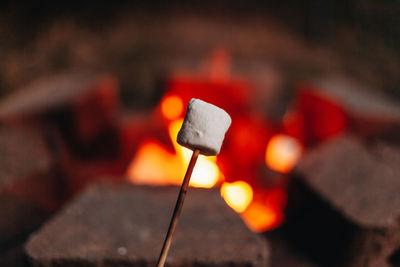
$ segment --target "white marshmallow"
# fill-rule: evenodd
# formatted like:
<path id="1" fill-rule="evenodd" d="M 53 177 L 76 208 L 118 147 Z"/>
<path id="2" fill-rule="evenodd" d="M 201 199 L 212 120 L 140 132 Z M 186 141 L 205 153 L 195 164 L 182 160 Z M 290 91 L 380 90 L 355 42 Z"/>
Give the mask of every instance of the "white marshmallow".
<path id="1" fill-rule="evenodd" d="M 229 114 L 222 109 L 214 105 L 210 104 L 198 99 L 193 98 L 189 102 L 187 108 L 187 112 L 182 126 L 178 134 L 177 141 L 179 144 L 192 150 L 199 149 L 200 153 L 209 156 L 218 154 L 222 145 L 226 131 L 230 128 L 231 120 Z"/>

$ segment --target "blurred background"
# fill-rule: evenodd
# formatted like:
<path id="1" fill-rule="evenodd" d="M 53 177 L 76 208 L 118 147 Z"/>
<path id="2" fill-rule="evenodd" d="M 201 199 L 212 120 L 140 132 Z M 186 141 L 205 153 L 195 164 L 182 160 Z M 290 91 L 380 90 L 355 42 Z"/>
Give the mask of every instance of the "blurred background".
<path id="1" fill-rule="evenodd" d="M 1 47 L 2 51 L 1 80 L 2 95 L 22 85 L 39 76 L 74 68 L 87 68 L 103 71 L 111 71 L 121 79 L 121 91 L 127 100 L 141 100 L 155 95 L 153 83 L 171 69 L 174 64 L 186 64 L 185 68 L 194 67 L 217 47 L 225 49 L 234 59 L 233 67 L 240 66 L 248 62 L 255 64 L 268 62 L 284 69 L 285 76 L 317 75 L 326 72 L 348 73 L 382 90 L 395 93 L 398 65 L 398 1 L 393 0 L 377 1 L 245 1 L 217 1 L 210 3 L 195 1 L 174 1 L 167 3 L 155 1 L 150 4 L 139 2 L 119 1 L 93 5 L 90 1 L 83 1 L 24 3 L 3 2 L 1 9 Z"/>
<path id="2" fill-rule="evenodd" d="M 219 156 L 200 158 L 191 182 L 193 187 L 217 188 L 228 206 L 239 215 L 250 230 L 257 233 L 274 232 L 285 222 L 288 193 L 295 165 L 310 151 L 339 136 L 351 133 L 358 141 L 368 143 L 383 140 L 393 146 L 399 145 L 400 103 L 400 63 L 400 2 L 396 0 L 336 1 L 307 0 L 297 1 L 203 1 L 120 1 L 97 3 L 86 1 L 17 3 L 5 1 L 0 4 L 0 165 L 4 169 L 0 176 L 0 195 L 4 198 L 0 226 L 0 260 L 5 266 L 28 265 L 22 247 L 29 236 L 72 199 L 98 180 L 125 181 L 137 185 L 163 186 L 180 184 L 191 152 L 179 146 L 175 140 L 186 110 L 186 105 L 193 96 L 222 107 L 232 115 L 233 123 Z M 279 261 L 284 257 L 272 256 L 275 266 L 289 266 Z M 273 234 L 272 240 L 282 238 Z"/>

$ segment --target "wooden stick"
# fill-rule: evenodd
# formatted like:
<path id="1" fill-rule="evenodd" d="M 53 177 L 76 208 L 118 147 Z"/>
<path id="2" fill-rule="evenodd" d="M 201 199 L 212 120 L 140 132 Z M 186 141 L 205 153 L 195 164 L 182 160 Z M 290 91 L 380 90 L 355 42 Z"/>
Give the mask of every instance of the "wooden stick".
<path id="1" fill-rule="evenodd" d="M 176 227 L 183 205 L 187 191 L 188 185 L 195 165 L 200 152 L 197 148 L 193 153 L 190 161 L 183 181 L 181 187 L 175 207 L 173 213 L 168 230 L 161 252 L 156 267 L 163 267 L 165 263 L 170 246 L 172 241 L 172 237 Z"/>

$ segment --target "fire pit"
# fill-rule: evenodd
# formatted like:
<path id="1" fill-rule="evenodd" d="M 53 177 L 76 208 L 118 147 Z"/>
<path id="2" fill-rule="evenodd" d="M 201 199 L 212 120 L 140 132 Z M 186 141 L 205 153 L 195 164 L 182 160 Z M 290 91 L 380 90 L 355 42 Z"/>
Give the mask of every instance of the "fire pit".
<path id="1" fill-rule="evenodd" d="M 184 118 L 185 107 L 193 97 L 223 108 L 231 115 L 232 123 L 220 153 L 212 157 L 200 156 L 192 175 L 188 197 L 167 264 L 174 266 L 397 266 L 400 262 L 397 207 L 398 197 L 400 105 L 394 98 L 398 77 L 387 69 L 398 70 L 394 53 L 385 54 L 380 44 L 367 53 L 373 64 L 368 65 L 362 56 L 372 37 L 362 38 L 351 30 L 336 40 L 327 38 L 329 46 L 303 40 L 272 19 L 260 3 L 233 4 L 226 12 L 217 11 L 219 3 L 194 5 L 191 13 L 179 4 L 147 6 L 118 4 L 93 17 L 77 6 L 66 12 L 56 9 L 43 10 L 43 25 L 31 24 L 25 20 L 15 23 L 11 19 L 27 7 L 9 7 L 11 12 L 0 21 L 0 32 L 7 37 L 1 39 L 0 88 L 9 90 L 0 101 L 0 207 L 0 266 L 155 265 L 171 213 L 175 194 L 190 160 L 191 151 L 177 145 L 176 138 Z M 314 23 L 328 35 L 334 36 L 325 22 L 331 19 L 329 10 L 338 10 L 336 4 L 321 10 L 315 1 L 308 1 L 305 24 Z M 391 85 L 392 95 L 386 96 L 381 85 Z M 300 16 L 286 16 L 293 18 L 297 27 Z M 383 12 L 376 4 L 373 14 Z M 348 4 L 353 12 L 359 8 L 354 4 Z M 14 25 L 24 25 L 13 33 Z M 375 65 L 379 58 L 385 64 Z M 34 28 L 36 33 L 24 34 Z"/>

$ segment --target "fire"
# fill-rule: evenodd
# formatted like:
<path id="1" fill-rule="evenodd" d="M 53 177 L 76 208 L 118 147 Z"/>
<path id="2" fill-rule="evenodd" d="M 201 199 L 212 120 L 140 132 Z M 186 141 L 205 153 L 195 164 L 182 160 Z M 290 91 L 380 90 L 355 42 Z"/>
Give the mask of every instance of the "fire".
<path id="1" fill-rule="evenodd" d="M 277 134 L 271 138 L 267 146 L 265 157 L 266 164 L 272 169 L 284 173 L 288 173 L 295 165 L 300 157 L 302 153 L 302 147 L 300 143 L 294 138 L 290 136 L 282 134 Z"/>
<path id="2" fill-rule="evenodd" d="M 164 117 L 170 120 L 176 119 L 180 117 L 183 111 L 183 104 L 182 99 L 178 96 L 174 95 L 170 95 L 165 97 L 164 97 L 161 103 L 161 111 Z"/>
<path id="3" fill-rule="evenodd" d="M 253 202 L 246 210 L 245 212 L 241 214 L 242 218 L 250 229 L 256 232 L 263 232 L 269 230 L 277 225 L 278 216 L 276 211 L 269 207 L 264 204 L 256 202 Z"/>
<path id="4" fill-rule="evenodd" d="M 127 171 L 127 175 L 132 183 L 142 184 L 165 185 L 172 184 L 179 185 L 181 183 L 192 154 L 192 151 L 179 145 L 176 140 L 180 128 L 184 120 L 180 118 L 183 108 L 182 100 L 176 96 L 169 96 L 163 99 L 161 107 L 162 114 L 168 119 L 172 120 L 168 126 L 168 132 L 176 153 L 171 153 L 161 144 L 155 141 L 149 141 L 142 143 L 136 154 Z M 206 157 L 200 154 L 192 174 L 191 180 L 189 186 L 209 188 L 214 187 L 222 175 L 216 163 L 216 157 Z"/>
<path id="5" fill-rule="evenodd" d="M 183 169 L 180 162 L 175 155 L 166 150 L 161 144 L 155 141 L 145 141 L 138 150 L 132 162 L 127 170 L 127 176 L 131 182 L 138 184 L 168 185 L 173 184 L 178 184 L 181 182 L 180 177 L 183 177 Z"/>
<path id="6" fill-rule="evenodd" d="M 262 232 L 273 229 L 281 224 L 284 218 L 283 211 L 284 207 L 286 204 L 286 193 L 281 189 L 276 189 L 270 190 L 266 193 L 254 191 L 250 185 L 243 181 L 239 181 L 231 183 L 223 183 L 221 187 L 221 195 L 229 206 L 237 212 L 238 212 L 248 227 L 255 232 Z"/>
<path id="7" fill-rule="evenodd" d="M 232 183 L 223 183 L 220 190 L 221 191 L 221 195 L 229 206 L 237 212 L 240 213 L 246 210 L 246 209 L 251 202 L 253 198 L 253 191 L 250 185 L 243 181 L 237 181 Z"/>
<path id="8" fill-rule="evenodd" d="M 160 102 L 157 115 L 161 115 L 165 124 L 173 149 L 155 140 L 149 140 L 141 144 L 127 171 L 129 180 L 138 184 L 167 185 L 180 185 L 192 155 L 192 151 L 179 145 L 176 140 L 183 122 L 184 110 L 184 103 L 194 96 L 216 104 L 231 112 L 234 123 L 231 130 L 232 134 L 227 136 L 224 153 L 220 157 L 217 166 L 217 158 L 200 155 L 195 166 L 191 177 L 190 186 L 210 188 L 225 180 L 224 176 L 220 169 L 230 176 L 242 177 L 243 181 L 223 182 L 220 191 L 222 197 L 231 208 L 240 215 L 249 228 L 256 232 L 263 232 L 279 226 L 283 221 L 287 195 L 285 189 L 278 186 L 271 188 L 257 183 L 263 175 L 258 173 L 258 164 L 262 163 L 265 155 L 265 163 L 272 169 L 286 174 L 294 167 L 302 153 L 303 147 L 299 140 L 305 141 L 303 134 L 305 125 L 303 115 L 299 113 L 286 115 L 283 124 L 286 133 L 292 135 L 280 134 L 273 136 L 267 143 L 270 134 L 276 130 L 261 118 L 246 112 L 252 96 L 247 89 L 251 88 L 246 82 L 231 76 L 230 67 L 230 56 L 223 51 L 217 51 L 213 56 L 211 63 L 205 66 L 207 75 L 203 77 L 196 75 L 177 75 L 170 79 L 167 93 Z M 238 155 L 243 149 L 247 151 L 246 155 Z"/>

